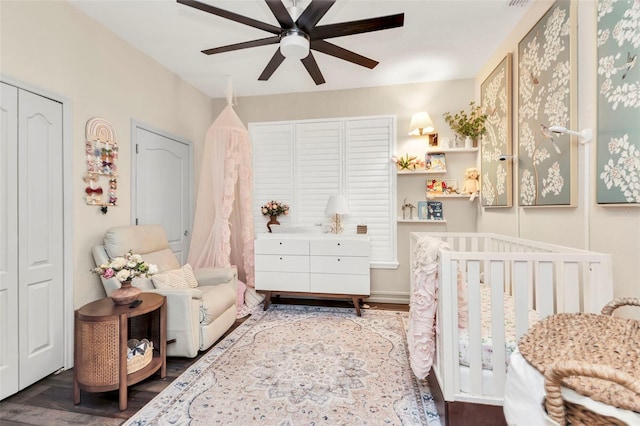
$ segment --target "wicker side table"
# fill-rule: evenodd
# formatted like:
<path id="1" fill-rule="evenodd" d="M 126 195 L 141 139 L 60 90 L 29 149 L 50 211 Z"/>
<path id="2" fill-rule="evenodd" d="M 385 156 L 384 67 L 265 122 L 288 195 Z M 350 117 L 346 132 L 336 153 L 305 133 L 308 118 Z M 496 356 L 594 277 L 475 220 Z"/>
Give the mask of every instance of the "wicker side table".
<path id="1" fill-rule="evenodd" d="M 127 387 L 141 381 L 160 370 L 161 379 L 166 376 L 166 296 L 150 293 L 143 293 L 138 297 L 143 302 L 133 309 L 126 305 L 115 305 L 110 298 L 101 299 L 88 304 L 75 311 L 74 376 L 74 404 L 80 404 L 80 390 L 91 392 L 103 392 L 119 389 L 119 407 L 121 411 L 127 408 Z M 131 374 L 127 374 L 127 341 L 131 338 L 141 339 L 146 338 L 153 342 L 153 357 L 147 365 Z"/>

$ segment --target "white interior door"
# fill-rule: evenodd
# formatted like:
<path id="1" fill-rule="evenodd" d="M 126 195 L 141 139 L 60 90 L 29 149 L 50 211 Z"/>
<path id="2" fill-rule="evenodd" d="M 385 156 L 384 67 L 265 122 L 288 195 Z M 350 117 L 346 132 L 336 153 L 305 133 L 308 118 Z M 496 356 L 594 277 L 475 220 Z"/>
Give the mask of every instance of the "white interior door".
<path id="1" fill-rule="evenodd" d="M 18 99 L 19 114 L 18 139 L 18 167 L 19 171 L 18 194 L 19 217 L 18 221 L 19 243 L 18 257 L 19 267 L 19 301 L 18 305 L 20 330 L 20 389 L 27 386 L 64 366 L 63 275 L 63 262 L 64 244 L 63 235 L 62 104 L 24 90 L 19 90 Z"/>
<path id="2" fill-rule="evenodd" d="M 186 263 L 189 248 L 192 214 L 192 156 L 190 144 L 165 134 L 145 128 L 140 124 L 134 123 L 133 140 L 136 145 L 135 176 L 135 188 L 134 199 L 136 224 L 161 224 L 165 229 L 171 248 L 182 264 Z"/>
<path id="3" fill-rule="evenodd" d="M 18 88 L 0 82 L 0 241 L 0 400 L 19 391 L 18 359 L 19 355 L 18 340 L 18 267 L 17 186 L 17 138 L 18 120 L 17 98 Z"/>
<path id="4" fill-rule="evenodd" d="M 63 235 L 63 163 L 62 104 L 27 91 L 2 83 L 2 119 L 0 159 L 0 306 L 0 397 L 4 398 L 28 386 L 64 366 L 63 263 L 64 244 Z"/>

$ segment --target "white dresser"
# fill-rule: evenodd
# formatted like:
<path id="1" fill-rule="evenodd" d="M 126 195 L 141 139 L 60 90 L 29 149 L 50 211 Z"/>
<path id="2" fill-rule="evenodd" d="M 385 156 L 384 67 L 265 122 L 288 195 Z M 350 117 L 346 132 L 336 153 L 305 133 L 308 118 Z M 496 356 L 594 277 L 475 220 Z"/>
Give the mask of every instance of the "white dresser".
<path id="1" fill-rule="evenodd" d="M 353 300 L 357 314 L 360 315 L 360 300 L 370 295 L 370 246 L 368 237 L 364 235 L 326 234 L 286 234 L 258 234 L 255 243 L 255 288 L 265 294 L 265 311 L 269 306 L 272 295 L 286 294 L 291 295 L 303 295 L 315 297 L 349 298 Z"/>

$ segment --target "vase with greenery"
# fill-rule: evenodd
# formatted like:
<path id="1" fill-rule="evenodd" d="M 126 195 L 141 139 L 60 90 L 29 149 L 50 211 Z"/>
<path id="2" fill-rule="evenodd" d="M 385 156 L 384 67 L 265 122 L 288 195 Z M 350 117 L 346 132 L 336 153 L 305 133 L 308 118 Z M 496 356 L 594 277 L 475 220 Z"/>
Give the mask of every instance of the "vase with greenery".
<path id="1" fill-rule="evenodd" d="M 486 131 L 485 123 L 488 115 L 482 113 L 482 109 L 480 105 L 476 106 L 474 100 L 469 103 L 471 108 L 469 112 L 462 110 L 454 115 L 448 112 L 443 114 L 445 120 L 454 132 L 464 137 L 470 137 L 475 143 Z"/>

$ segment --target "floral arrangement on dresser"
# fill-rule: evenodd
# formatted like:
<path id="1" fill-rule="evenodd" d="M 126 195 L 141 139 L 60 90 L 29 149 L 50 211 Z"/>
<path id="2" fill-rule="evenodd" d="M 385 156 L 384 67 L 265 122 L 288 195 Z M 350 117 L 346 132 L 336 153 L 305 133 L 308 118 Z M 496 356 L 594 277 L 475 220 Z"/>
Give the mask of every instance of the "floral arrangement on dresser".
<path id="1" fill-rule="evenodd" d="M 271 200 L 261 207 L 261 211 L 263 215 L 268 216 L 278 216 L 283 214 L 288 216 L 289 212 L 289 206 L 281 202 Z"/>
<path id="2" fill-rule="evenodd" d="M 132 281 L 134 278 L 143 277 L 148 278 L 159 271 L 156 265 L 145 262 L 140 254 L 135 254 L 130 250 L 125 255 L 110 259 L 110 261 L 91 270 L 106 279 L 115 277 L 120 283 Z"/>

